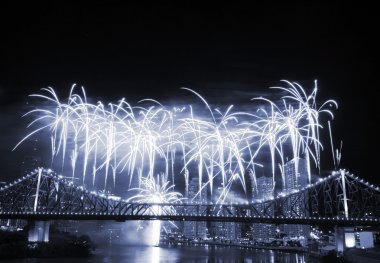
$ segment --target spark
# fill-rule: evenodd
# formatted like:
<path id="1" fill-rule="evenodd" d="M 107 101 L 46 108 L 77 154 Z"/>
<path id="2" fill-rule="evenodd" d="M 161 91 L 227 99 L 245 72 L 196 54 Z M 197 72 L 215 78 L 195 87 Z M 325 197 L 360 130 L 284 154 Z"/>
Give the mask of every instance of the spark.
<path id="1" fill-rule="evenodd" d="M 60 162 L 62 166 L 69 160 L 72 178 L 81 172 L 84 185 L 87 174 L 91 174 L 93 185 L 98 176 L 103 176 L 104 188 L 111 177 L 114 185 L 118 176 L 126 176 L 129 183 L 131 189 L 137 180 L 139 188 L 155 180 L 156 174 L 162 173 L 161 177 L 174 194 L 174 185 L 179 176 L 184 176 L 187 193 L 189 181 L 193 177 L 199 178 L 199 195 L 205 183 L 212 195 L 216 187 L 215 183 L 221 183 L 222 188 L 221 195 L 216 199 L 222 204 L 230 191 L 232 184 L 238 184 L 246 191 L 246 176 L 250 177 L 255 183 L 256 179 L 255 166 L 264 166 L 256 159 L 269 148 L 269 161 L 274 184 L 279 173 L 283 182 L 285 181 L 283 168 L 285 157 L 289 156 L 294 159 L 296 172 L 298 168 L 298 159 L 303 158 L 307 159 L 309 182 L 311 177 L 311 162 L 320 170 L 320 152 L 323 148 L 319 139 L 320 131 L 323 127 L 319 120 L 322 113 L 334 118 L 331 108 L 337 108 L 337 103 L 330 99 L 319 105 L 317 103 L 317 81 L 310 95 L 297 83 L 285 81 L 286 87 L 273 87 L 284 92 L 281 102 L 277 103 L 262 97 L 252 99 L 252 112 L 234 111 L 234 105 L 229 105 L 225 110 L 215 109 L 199 93 L 187 88 L 182 89 L 197 97 L 207 109 L 201 116 L 197 114 L 197 109 L 191 105 L 168 107 L 153 99 L 143 99 L 134 107 L 123 98 L 119 102 L 105 104 L 101 102 L 93 103 L 88 102 L 84 88 L 79 88 L 74 84 L 66 101 L 61 100 L 52 88 L 42 89 L 42 94 L 31 94 L 32 97 L 46 101 L 51 107 L 36 108 L 28 112 L 23 116 L 35 116 L 28 126 L 31 131 L 16 145 L 14 149 L 30 138 L 43 132 L 48 132 L 51 145 L 51 162 Z"/>

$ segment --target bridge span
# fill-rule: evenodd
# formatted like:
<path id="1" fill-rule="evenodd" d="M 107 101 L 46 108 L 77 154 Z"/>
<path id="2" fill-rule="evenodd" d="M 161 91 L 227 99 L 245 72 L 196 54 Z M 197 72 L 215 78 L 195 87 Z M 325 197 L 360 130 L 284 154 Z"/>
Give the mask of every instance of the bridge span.
<path id="1" fill-rule="evenodd" d="M 128 202 L 118 197 L 104 195 L 89 191 L 56 174 L 49 169 L 39 168 L 25 176 L 0 188 L 0 219 L 23 219 L 31 221 L 45 222 L 49 220 L 114 220 L 118 221 L 135 220 L 207 221 L 216 221 L 258 223 L 284 224 L 330 225 L 340 228 L 351 226 L 380 226 L 380 188 L 360 178 L 355 176 L 344 170 L 337 171 L 326 177 L 301 189 L 288 193 L 279 195 L 273 199 L 263 200 L 259 202 L 219 204 L 207 203 L 174 203 L 168 204 Z M 47 224 L 40 223 L 45 229 Z"/>

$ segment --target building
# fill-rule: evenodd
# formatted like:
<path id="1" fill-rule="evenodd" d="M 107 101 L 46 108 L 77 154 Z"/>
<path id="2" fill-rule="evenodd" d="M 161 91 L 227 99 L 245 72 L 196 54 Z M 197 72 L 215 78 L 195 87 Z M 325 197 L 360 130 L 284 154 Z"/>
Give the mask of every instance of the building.
<path id="1" fill-rule="evenodd" d="M 285 181 L 284 188 L 284 193 L 291 193 L 304 187 L 308 186 L 308 165 L 306 159 L 298 159 L 298 169 L 296 169 L 296 163 L 293 159 L 285 164 L 283 168 L 284 172 Z M 288 238 L 293 239 L 297 239 L 304 245 L 306 244 L 308 239 L 310 235 L 310 226 L 306 225 L 284 225 L 284 232 Z M 288 208 L 284 213 L 288 216 L 297 216 L 295 217 L 309 216 L 308 212 L 303 209 L 302 205 L 299 200 L 294 199 L 293 200 L 291 196 L 290 201 L 293 205 L 292 204 L 292 209 Z"/>
<path id="2" fill-rule="evenodd" d="M 298 162 L 298 170 L 296 175 L 296 167 L 294 159 L 286 163 L 283 168 L 284 172 L 285 180 L 284 190 L 286 193 L 290 193 L 294 190 L 297 190 L 308 185 L 308 170 L 307 165 L 308 167 L 307 161 L 304 159 L 300 159 L 299 157 Z"/>
<path id="3" fill-rule="evenodd" d="M 183 227 L 183 233 L 185 237 L 193 239 L 197 238 L 204 239 L 206 238 L 207 234 L 207 222 L 203 221 L 185 221 Z M 205 184 L 203 182 L 202 186 L 202 190 L 200 192 L 199 189 L 199 179 L 197 178 L 192 178 L 189 183 L 188 188 L 188 192 L 187 197 L 191 202 L 200 203 L 207 203 L 207 188 Z"/>
<path id="4" fill-rule="evenodd" d="M 210 233 L 213 237 L 217 239 L 224 240 L 233 241 L 239 239 L 241 236 L 241 223 L 231 222 L 211 222 L 210 225 Z M 226 199 L 226 203 L 235 203 L 238 198 L 233 192 L 229 192 Z M 218 187 L 218 191 L 221 192 L 223 191 L 222 187 Z"/>
<path id="5" fill-rule="evenodd" d="M 374 247 L 374 236 L 373 232 L 368 231 L 365 231 L 361 232 L 357 232 L 355 235 L 355 244 L 356 248 L 365 249 Z"/>
<path id="6" fill-rule="evenodd" d="M 226 239 L 232 241 L 239 239 L 241 236 L 241 223 L 231 222 L 225 222 L 225 226 L 224 226 L 226 230 Z"/>
<path id="7" fill-rule="evenodd" d="M 81 226 L 80 222 L 75 220 L 54 220 L 56 221 L 52 221 L 52 228 L 62 232 L 72 233 L 74 234 L 78 233 L 81 228 L 83 228 L 83 226 Z"/>
<path id="8" fill-rule="evenodd" d="M 210 227 L 210 232 L 211 236 L 219 240 L 223 240 L 234 241 L 240 238 L 241 236 L 241 223 L 231 222 L 211 222 Z"/>
<path id="9" fill-rule="evenodd" d="M 253 195 L 253 201 L 261 200 L 265 200 L 273 197 L 273 178 L 263 176 L 256 179 L 257 187 L 253 187 L 252 191 Z M 262 242 L 269 242 L 270 238 L 275 238 L 275 225 L 271 224 L 264 224 L 256 223 L 252 225 L 252 239 Z M 271 210 L 266 213 L 273 216 L 275 211 Z M 260 204 L 256 204 L 256 209 L 260 209 Z"/>
<path id="10" fill-rule="evenodd" d="M 239 239 L 241 236 L 241 223 L 237 222 L 225 222 L 224 224 L 225 234 L 225 238 L 230 241 L 233 241 Z M 229 192 L 227 198 L 227 202 L 235 203 L 239 198 L 235 193 L 231 192 Z"/>
<path id="11" fill-rule="evenodd" d="M 264 176 L 262 176 L 256 179 L 256 183 L 257 187 L 253 187 L 252 191 L 253 195 L 253 201 L 269 199 L 269 198 L 273 198 L 273 178 Z"/>

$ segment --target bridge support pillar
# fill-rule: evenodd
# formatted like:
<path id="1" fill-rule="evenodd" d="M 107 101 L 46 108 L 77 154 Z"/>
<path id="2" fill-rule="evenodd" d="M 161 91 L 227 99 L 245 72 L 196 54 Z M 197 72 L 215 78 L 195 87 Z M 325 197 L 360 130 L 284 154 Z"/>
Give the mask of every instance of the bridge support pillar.
<path id="1" fill-rule="evenodd" d="M 345 247 L 345 235 L 344 228 L 335 226 L 335 237 L 336 249 L 337 255 L 343 255 Z"/>
<path id="2" fill-rule="evenodd" d="M 49 234 L 50 222 L 48 221 L 29 221 L 29 225 L 28 240 L 30 242 L 49 242 Z"/>

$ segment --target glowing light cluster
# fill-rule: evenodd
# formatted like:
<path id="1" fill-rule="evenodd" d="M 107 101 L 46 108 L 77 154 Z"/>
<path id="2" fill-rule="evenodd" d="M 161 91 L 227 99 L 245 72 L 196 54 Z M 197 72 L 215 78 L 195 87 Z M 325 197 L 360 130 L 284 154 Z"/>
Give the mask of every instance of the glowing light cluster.
<path id="1" fill-rule="evenodd" d="M 174 185 L 170 185 L 170 181 L 165 181 L 167 177 L 158 175 L 156 180 L 154 177 L 150 178 L 142 178 L 141 185 L 139 188 L 134 188 L 130 190 L 135 190 L 139 193 L 135 195 L 127 200 L 127 202 L 149 203 L 158 204 L 163 204 L 161 203 L 170 204 L 181 203 L 183 198 L 181 194 L 177 192 L 173 191 Z M 152 245 L 159 246 L 161 228 L 161 224 L 160 220 L 154 220 L 151 224 L 151 228 Z M 166 206 L 162 207 L 158 205 L 153 205 L 150 212 L 151 215 L 159 216 L 163 214 L 165 215 L 172 214 L 176 215 L 176 209 L 171 206 Z M 171 220 L 170 222 L 173 226 L 177 227 Z"/>
<path id="2" fill-rule="evenodd" d="M 116 174 L 123 174 L 128 177 L 131 186 L 136 177 L 140 185 L 154 181 L 157 174 L 161 172 L 164 181 L 173 184 L 178 176 L 184 176 L 187 185 L 191 176 L 199 177 L 199 189 L 203 188 L 201 183 L 207 181 L 206 185 L 213 191 L 216 178 L 221 181 L 223 190 L 217 201 L 223 203 L 233 183 L 238 183 L 246 190 L 246 178 L 248 174 L 256 181 L 255 166 L 259 165 L 257 158 L 262 152 L 269 148 L 273 181 L 276 175 L 276 165 L 283 166 L 286 149 L 291 149 L 291 158 L 295 160 L 295 166 L 298 170 L 298 160 L 301 156 L 307 159 L 310 180 L 310 164 L 314 163 L 319 168 L 321 144 L 319 140 L 319 131 L 322 126 L 319 122 L 320 113 L 326 113 L 333 117 L 330 108 L 337 107 L 336 101 L 329 100 L 318 106 L 316 101 L 317 91 L 317 82 L 311 94 L 307 94 L 299 84 L 286 81 L 287 87 L 274 87 L 285 94 L 279 104 L 262 97 L 252 99 L 252 112 L 234 112 L 232 104 L 224 111 L 212 108 L 202 96 L 194 91 L 184 88 L 198 97 L 207 108 L 208 114 L 197 115 L 192 105 L 168 108 L 153 99 L 142 100 L 137 106 L 133 106 L 123 99 L 116 104 L 110 103 L 106 106 L 101 102 L 94 104 L 88 102 L 83 87 L 79 93 L 75 93 L 75 84 L 71 89 L 68 99 L 63 103 L 52 88 L 42 89 L 48 94 L 34 94 L 30 96 L 48 101 L 52 107 L 37 108 L 25 114 L 36 116 L 28 127 L 33 127 L 33 131 L 24 137 L 16 146 L 35 134 L 45 130 L 49 131 L 51 142 L 51 156 L 55 160 L 60 158 L 62 167 L 69 159 L 73 176 L 79 172 L 83 173 L 83 182 L 90 173 L 94 182 L 98 174 L 103 174 L 105 183 L 111 174 L 115 183 Z M 77 167 L 78 159 L 81 159 L 81 167 Z"/>
<path id="3" fill-rule="evenodd" d="M 174 185 L 170 185 L 170 182 L 165 180 L 165 176 L 163 174 L 157 176 L 157 181 L 155 177 L 149 178 L 142 178 L 141 187 L 129 189 L 132 191 L 138 191 L 138 193 L 125 201 L 127 202 L 150 203 L 164 204 L 181 203 L 183 199 L 182 194 L 177 192 L 173 191 Z M 153 215 L 158 215 L 157 211 L 153 211 Z M 165 211 L 165 214 L 170 214 L 170 211 Z M 165 207 L 166 210 L 171 208 Z"/>

